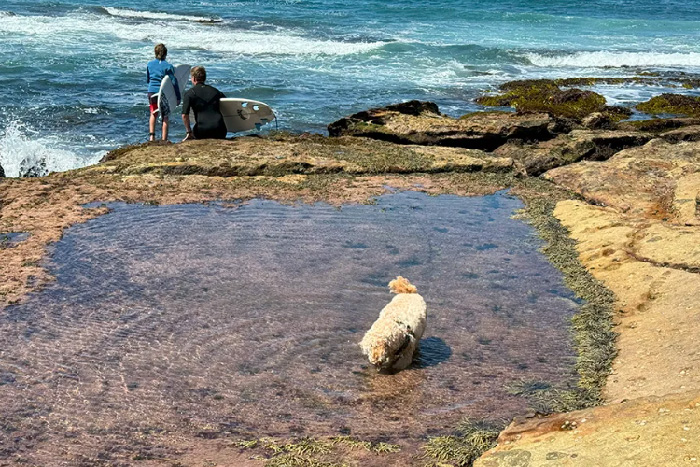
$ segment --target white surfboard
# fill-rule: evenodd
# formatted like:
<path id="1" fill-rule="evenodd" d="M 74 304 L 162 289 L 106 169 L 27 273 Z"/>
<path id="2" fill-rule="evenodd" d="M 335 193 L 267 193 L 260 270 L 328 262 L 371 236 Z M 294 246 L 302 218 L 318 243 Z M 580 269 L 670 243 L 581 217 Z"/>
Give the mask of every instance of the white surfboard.
<path id="1" fill-rule="evenodd" d="M 158 111 L 165 108 L 166 105 L 168 110 L 166 112 L 168 115 L 173 112 L 177 106 L 177 97 L 173 83 L 169 76 L 165 76 L 162 80 L 158 96 Z M 174 65 L 174 71 L 181 97 L 183 96 L 186 85 L 188 81 L 189 72 L 191 67 L 188 65 Z"/>
<path id="2" fill-rule="evenodd" d="M 220 101 L 220 110 L 223 116 L 228 132 L 234 133 L 257 129 L 275 119 L 274 112 L 271 107 L 261 102 L 247 99 L 237 98 L 222 98 Z"/>
<path id="3" fill-rule="evenodd" d="M 184 94 L 185 89 L 189 80 L 189 76 L 191 68 L 191 66 L 186 64 L 180 64 L 174 66 L 174 73 L 177 80 L 181 98 Z"/>

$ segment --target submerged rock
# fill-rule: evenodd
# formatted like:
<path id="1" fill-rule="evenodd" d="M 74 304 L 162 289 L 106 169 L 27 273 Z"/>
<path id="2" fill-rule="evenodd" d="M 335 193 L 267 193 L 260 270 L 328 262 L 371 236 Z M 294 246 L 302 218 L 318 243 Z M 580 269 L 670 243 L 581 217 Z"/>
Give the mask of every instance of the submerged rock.
<path id="1" fill-rule="evenodd" d="M 571 127 L 567 123 L 543 113 L 518 114 L 506 112 L 478 112 L 455 119 L 440 114 L 436 105 L 432 103 L 414 101 L 396 106 L 390 106 L 372 109 L 349 116 L 332 123 L 328 127 L 330 136 L 360 136 L 403 144 L 458 147 L 491 151 L 510 140 L 539 141 L 551 139 L 558 133 L 569 131 Z"/>

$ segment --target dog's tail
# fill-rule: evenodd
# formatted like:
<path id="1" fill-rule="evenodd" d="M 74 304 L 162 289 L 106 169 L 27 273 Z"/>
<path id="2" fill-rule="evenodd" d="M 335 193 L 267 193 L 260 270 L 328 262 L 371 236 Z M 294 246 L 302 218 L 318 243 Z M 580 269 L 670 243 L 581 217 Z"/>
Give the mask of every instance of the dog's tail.
<path id="1" fill-rule="evenodd" d="M 417 293 L 417 288 L 413 285 L 405 278 L 398 275 L 396 279 L 391 281 L 388 285 L 391 292 L 396 293 Z"/>

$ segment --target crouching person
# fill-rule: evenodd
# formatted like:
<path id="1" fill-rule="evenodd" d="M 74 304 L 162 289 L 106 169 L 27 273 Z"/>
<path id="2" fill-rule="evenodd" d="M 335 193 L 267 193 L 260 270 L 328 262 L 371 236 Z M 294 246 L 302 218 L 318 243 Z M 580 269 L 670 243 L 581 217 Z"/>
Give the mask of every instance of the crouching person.
<path id="1" fill-rule="evenodd" d="M 194 139 L 225 139 L 227 132 L 225 123 L 219 107 L 219 101 L 226 96 L 215 88 L 206 84 L 206 72 L 203 66 L 195 66 L 190 73 L 193 86 L 183 95 L 182 118 L 187 134 L 183 141 Z M 195 123 L 191 129 L 190 114 L 190 109 L 194 113 Z"/>

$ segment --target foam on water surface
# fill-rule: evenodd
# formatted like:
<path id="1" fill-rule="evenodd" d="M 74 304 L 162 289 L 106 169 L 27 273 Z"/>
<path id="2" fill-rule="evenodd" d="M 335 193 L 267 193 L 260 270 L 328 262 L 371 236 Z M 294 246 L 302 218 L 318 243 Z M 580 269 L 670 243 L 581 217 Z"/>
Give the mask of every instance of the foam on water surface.
<path id="1" fill-rule="evenodd" d="M 11 425 L 27 427 L 22 435 L 0 430 L 4 446 L 33 453 L 33 460 L 58 453 L 64 438 L 70 435 L 84 453 L 105 450 L 104 442 L 127 449 L 140 432 L 166 431 L 192 443 L 199 431 L 227 432 L 234 436 L 256 435 L 305 436 L 344 434 L 411 444 L 431 435 L 446 434 L 464 417 L 499 419 L 525 412 L 527 401 L 508 392 L 509 385 L 525 380 L 557 385 L 575 382 L 568 320 L 579 306 L 557 272 L 538 251 L 541 244 L 530 227 L 510 217 L 522 203 L 503 194 L 477 198 L 400 193 L 379 198 L 376 205 L 330 206 L 324 204 L 292 206 L 257 200 L 230 208 L 223 204 L 167 206 L 113 205 L 111 214 L 70 228 L 54 248 L 47 266 L 57 280 L 22 304 L 8 307 L 0 317 L 1 370 L 10 382 L 0 386 L 0 416 Z M 394 375 L 378 374 L 360 353 L 359 341 L 392 297 L 385 285 L 398 274 L 410 278 L 428 303 L 428 325 L 415 366 Z"/>

